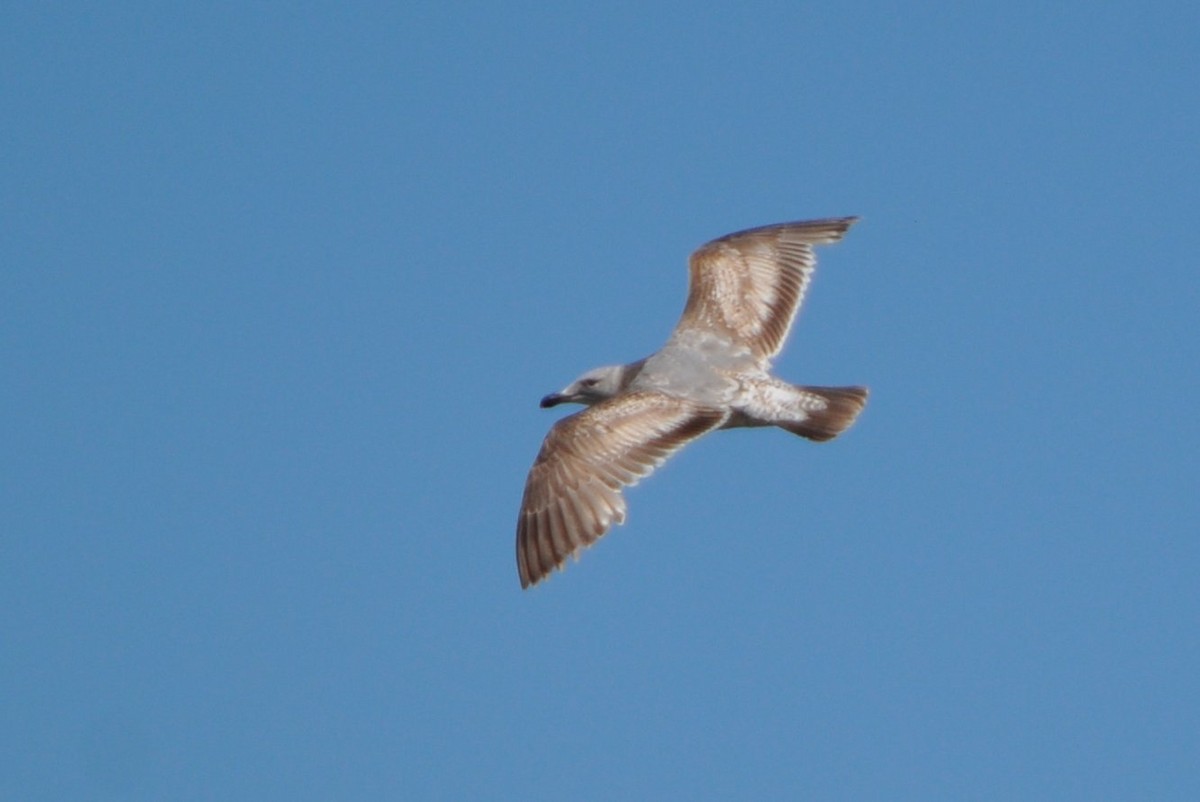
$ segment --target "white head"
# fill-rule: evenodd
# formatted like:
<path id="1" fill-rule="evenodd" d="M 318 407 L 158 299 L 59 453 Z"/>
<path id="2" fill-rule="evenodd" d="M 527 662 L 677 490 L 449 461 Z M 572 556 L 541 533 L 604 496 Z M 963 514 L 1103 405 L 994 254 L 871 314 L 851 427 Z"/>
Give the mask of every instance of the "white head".
<path id="1" fill-rule="evenodd" d="M 540 403 L 540 407 L 547 408 L 563 403 L 581 403 L 589 406 L 598 402 L 614 396 L 621 392 L 632 378 L 628 365 L 612 365 L 598 368 L 588 371 L 559 392 L 545 396 Z"/>

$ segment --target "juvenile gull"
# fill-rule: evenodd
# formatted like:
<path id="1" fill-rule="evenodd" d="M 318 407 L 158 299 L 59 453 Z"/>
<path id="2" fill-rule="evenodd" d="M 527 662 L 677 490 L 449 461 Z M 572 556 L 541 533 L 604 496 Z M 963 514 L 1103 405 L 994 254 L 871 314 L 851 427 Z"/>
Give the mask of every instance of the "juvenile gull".
<path id="1" fill-rule="evenodd" d="M 682 317 L 662 350 L 634 363 L 596 368 L 540 402 L 544 408 L 570 402 L 588 406 L 552 426 L 528 475 L 517 526 L 517 563 L 522 588 L 535 584 L 606 533 L 612 523 L 624 523 L 626 508 L 622 490 L 650 473 L 684 445 L 717 428 L 776 426 L 816 442 L 832 439 L 850 426 L 864 407 L 867 388 L 796 386 L 770 375 L 771 361 L 780 351 L 808 287 L 816 262 L 812 246 L 838 242 L 857 218 L 849 217 L 772 225 L 737 232 L 709 242 L 692 254 L 689 264 L 689 291 Z"/>

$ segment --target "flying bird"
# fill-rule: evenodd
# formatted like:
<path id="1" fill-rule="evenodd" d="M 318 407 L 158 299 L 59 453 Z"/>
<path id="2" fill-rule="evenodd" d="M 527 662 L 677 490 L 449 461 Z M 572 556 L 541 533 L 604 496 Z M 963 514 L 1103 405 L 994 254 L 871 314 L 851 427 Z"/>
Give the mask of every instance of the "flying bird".
<path id="1" fill-rule="evenodd" d="M 816 263 L 813 246 L 838 242 L 857 218 L 849 217 L 768 225 L 733 233 L 707 243 L 690 255 L 689 288 L 684 312 L 665 345 L 653 355 L 633 363 L 595 368 L 541 401 L 542 408 L 575 402 L 588 407 L 553 424 L 528 474 L 517 525 L 516 556 L 522 588 L 537 583 L 625 519 L 626 505 L 621 491 L 650 473 L 683 446 L 711 431 L 724 428 L 774 426 L 815 441 L 831 440 L 850 426 L 864 407 L 868 393 L 865 387 L 796 386 L 771 375 L 771 360 L 780 352 L 809 285 Z"/>

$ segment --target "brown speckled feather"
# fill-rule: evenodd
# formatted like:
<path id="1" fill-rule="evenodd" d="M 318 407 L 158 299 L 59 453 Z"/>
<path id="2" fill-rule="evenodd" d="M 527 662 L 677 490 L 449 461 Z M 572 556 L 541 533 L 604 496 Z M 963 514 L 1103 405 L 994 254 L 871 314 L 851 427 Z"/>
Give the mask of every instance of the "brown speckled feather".
<path id="1" fill-rule="evenodd" d="M 522 588 L 536 583 L 602 536 L 613 523 L 624 523 L 626 508 L 621 490 L 638 482 L 684 445 L 725 422 L 729 412 L 703 407 L 687 400 L 649 392 L 629 392 L 597 404 L 559 421 L 551 428 L 527 478 L 517 529 L 517 560 Z"/>
<path id="2" fill-rule="evenodd" d="M 813 245 L 837 242 L 858 218 L 847 217 L 833 219 L 772 225 L 734 233 L 709 242 L 691 255 L 689 295 L 676 331 L 695 329 L 723 331 L 764 361 L 770 360 L 782 347 L 808 286 L 815 264 Z"/>

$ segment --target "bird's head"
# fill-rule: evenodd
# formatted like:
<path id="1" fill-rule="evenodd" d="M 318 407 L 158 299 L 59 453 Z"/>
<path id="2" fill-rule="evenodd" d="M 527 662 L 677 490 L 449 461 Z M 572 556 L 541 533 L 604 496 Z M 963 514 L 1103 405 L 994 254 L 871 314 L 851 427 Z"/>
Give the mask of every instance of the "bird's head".
<path id="1" fill-rule="evenodd" d="M 563 403 L 580 403 L 588 406 L 616 395 L 624 388 L 624 379 L 627 366 L 615 365 L 593 369 L 584 374 L 560 391 L 546 396 L 540 402 L 541 408 L 548 408 Z"/>

